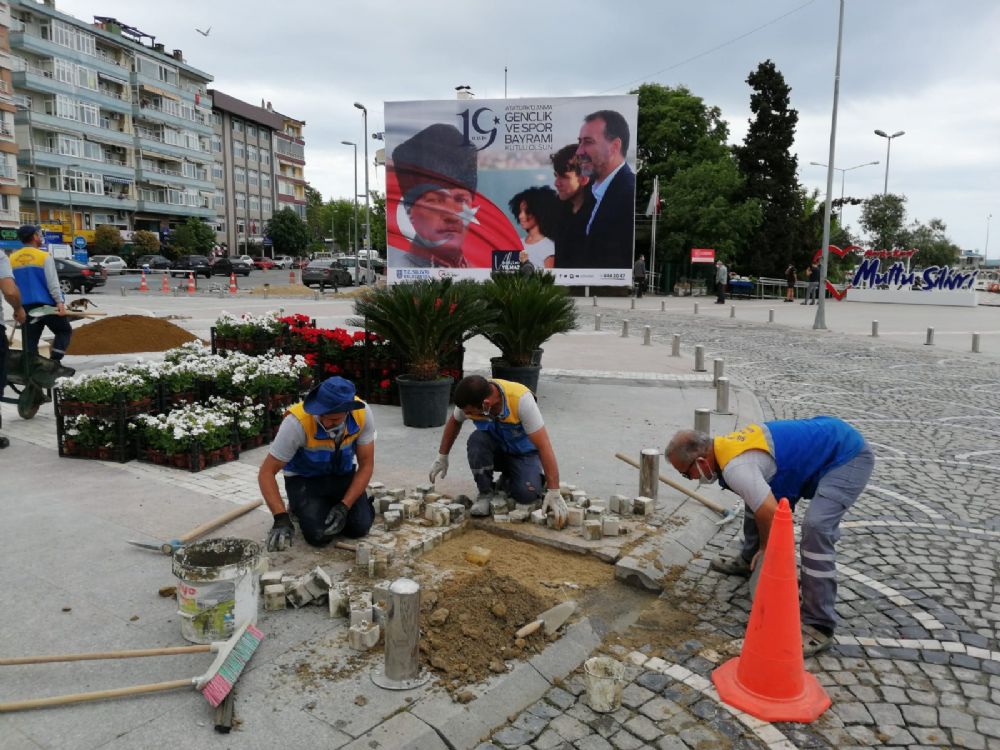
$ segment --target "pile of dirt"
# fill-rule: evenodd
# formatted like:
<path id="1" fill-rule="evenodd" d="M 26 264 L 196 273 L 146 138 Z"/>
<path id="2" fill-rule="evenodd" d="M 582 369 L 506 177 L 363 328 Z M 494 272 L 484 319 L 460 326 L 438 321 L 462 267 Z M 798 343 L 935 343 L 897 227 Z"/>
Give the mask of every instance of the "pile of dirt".
<path id="1" fill-rule="evenodd" d="M 143 352 L 164 351 L 197 339 L 192 333 L 166 320 L 151 317 L 135 315 L 121 315 L 101 319 L 75 328 L 67 354 L 72 355 L 94 355 L 139 353 Z"/>
<path id="2" fill-rule="evenodd" d="M 474 573 L 457 575 L 445 581 L 436 588 L 425 591 L 422 596 L 420 650 L 424 660 L 437 675 L 444 687 L 454 694 L 467 685 L 480 682 L 491 675 L 506 672 L 506 661 L 542 651 L 547 642 L 541 630 L 525 639 L 515 639 L 514 634 L 519 627 L 532 620 L 555 602 L 555 596 L 541 597 L 529 591 L 519 582 L 507 576 L 500 575 L 487 567 Z"/>

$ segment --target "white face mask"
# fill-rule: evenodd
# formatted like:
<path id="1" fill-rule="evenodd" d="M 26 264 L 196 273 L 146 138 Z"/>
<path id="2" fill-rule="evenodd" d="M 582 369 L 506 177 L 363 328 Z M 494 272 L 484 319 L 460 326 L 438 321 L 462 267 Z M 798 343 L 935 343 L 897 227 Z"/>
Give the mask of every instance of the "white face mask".
<path id="1" fill-rule="evenodd" d="M 695 461 L 695 467 L 699 475 L 698 486 L 714 483 L 717 478 L 714 472 L 705 473 L 702 469 L 700 464 Z"/>

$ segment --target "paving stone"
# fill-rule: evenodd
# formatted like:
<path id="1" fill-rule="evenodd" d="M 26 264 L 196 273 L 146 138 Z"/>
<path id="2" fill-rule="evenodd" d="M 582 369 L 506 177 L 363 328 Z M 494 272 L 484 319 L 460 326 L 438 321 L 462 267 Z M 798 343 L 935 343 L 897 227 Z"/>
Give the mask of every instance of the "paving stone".
<path id="1" fill-rule="evenodd" d="M 518 748 L 528 743 L 535 738 L 538 734 L 526 730 L 513 727 L 505 727 L 494 734 L 492 738 L 493 743 L 498 745 L 503 748 Z"/>
<path id="2" fill-rule="evenodd" d="M 589 725 L 592 729 L 603 737 L 607 738 L 614 734 L 621 728 L 621 724 L 612 716 L 608 714 L 602 714 L 597 716 L 593 721 L 589 722 Z"/>
<path id="3" fill-rule="evenodd" d="M 554 687 L 545 693 L 545 699 L 564 711 L 573 705 L 576 701 L 573 695 L 558 687 Z"/>
<path id="4" fill-rule="evenodd" d="M 570 716 L 565 715 L 554 719 L 549 723 L 549 728 L 555 731 L 566 740 L 570 742 L 574 742 L 591 734 L 590 728 L 582 722 Z"/>
<path id="5" fill-rule="evenodd" d="M 550 720 L 527 712 L 523 712 L 512 724 L 513 727 L 533 733 L 533 737 L 538 735 L 545 729 Z"/>
<path id="6" fill-rule="evenodd" d="M 849 701 L 834 704 L 831 710 L 847 724 L 871 724 L 875 723 L 871 715 L 866 708 L 864 704 Z"/>
<path id="7" fill-rule="evenodd" d="M 622 696 L 621 701 L 623 706 L 626 706 L 631 709 L 635 709 L 647 702 L 655 697 L 655 693 L 649 689 L 633 683 L 625 686 L 622 692 Z"/>
<path id="8" fill-rule="evenodd" d="M 533 741 L 532 745 L 535 750 L 560 750 L 565 747 L 570 747 L 572 746 L 553 729 L 547 729 Z"/>
<path id="9" fill-rule="evenodd" d="M 623 723 L 624 728 L 633 734 L 648 742 L 653 740 L 660 736 L 661 732 L 657 725 L 652 722 L 646 716 L 638 715 Z"/>
<path id="10" fill-rule="evenodd" d="M 986 738 L 980 734 L 966 731 L 962 729 L 951 729 L 951 736 L 952 743 L 955 747 L 968 748 L 971 750 L 984 750 L 986 747 Z"/>
<path id="11" fill-rule="evenodd" d="M 658 693 L 673 681 L 670 678 L 660 672 L 646 672 L 638 677 L 636 681 L 639 685 L 655 693 Z"/>
<path id="12" fill-rule="evenodd" d="M 912 725 L 928 727 L 937 726 L 938 723 L 936 707 L 912 705 L 907 706 L 903 705 L 901 710 L 907 725 Z"/>
<path id="13" fill-rule="evenodd" d="M 578 750 L 613 750 L 613 746 L 606 740 L 598 735 L 591 735 L 574 743 L 574 747 Z"/>
<path id="14" fill-rule="evenodd" d="M 674 735 L 667 735 L 658 739 L 656 747 L 660 750 L 688 750 L 688 748 L 680 738 Z"/>
<path id="15" fill-rule="evenodd" d="M 874 720 L 876 725 L 881 726 L 885 725 L 900 726 L 904 724 L 903 717 L 899 709 L 894 705 L 890 703 L 869 703 L 865 705 Z"/>
<path id="16" fill-rule="evenodd" d="M 544 701 L 538 701 L 527 709 L 527 712 L 548 720 L 560 715 L 561 715 L 562 711 L 556 707 Z"/>
<path id="17" fill-rule="evenodd" d="M 946 731 L 940 728 L 913 727 L 910 730 L 917 742 L 924 745 L 935 746 L 943 746 L 949 744 L 949 737 Z"/>
<path id="18" fill-rule="evenodd" d="M 719 743 L 718 736 L 708 728 L 702 725 L 699 725 L 688 729 L 682 730 L 679 734 L 680 739 L 690 748 L 708 748 L 717 747 Z"/>
<path id="19" fill-rule="evenodd" d="M 976 720 L 976 726 L 979 731 L 984 734 L 994 738 L 1000 738 L 1000 720 L 982 717 Z"/>
<path id="20" fill-rule="evenodd" d="M 653 721 L 660 721 L 665 720 L 683 710 L 674 702 L 664 698 L 655 698 L 644 704 L 639 711 Z"/>
<path id="21" fill-rule="evenodd" d="M 609 738 L 610 743 L 618 750 L 635 750 L 646 747 L 646 743 L 623 729 L 618 732 Z"/>

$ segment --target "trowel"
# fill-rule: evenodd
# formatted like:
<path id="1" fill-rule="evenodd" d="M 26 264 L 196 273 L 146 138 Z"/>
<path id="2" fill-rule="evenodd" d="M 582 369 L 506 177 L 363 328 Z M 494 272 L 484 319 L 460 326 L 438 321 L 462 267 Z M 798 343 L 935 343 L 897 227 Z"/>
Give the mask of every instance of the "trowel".
<path id="1" fill-rule="evenodd" d="M 544 625 L 545 634 L 551 634 L 558 630 L 572 614 L 576 608 L 576 601 L 569 600 L 561 603 L 541 613 L 538 618 L 519 629 L 515 634 L 515 638 L 523 638 L 535 632 Z"/>

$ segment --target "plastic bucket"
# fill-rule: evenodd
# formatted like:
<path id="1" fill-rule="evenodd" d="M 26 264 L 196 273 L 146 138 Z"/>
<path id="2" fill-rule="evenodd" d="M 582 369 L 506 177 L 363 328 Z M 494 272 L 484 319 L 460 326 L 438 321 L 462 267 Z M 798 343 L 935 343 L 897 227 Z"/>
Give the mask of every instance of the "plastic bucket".
<path id="1" fill-rule="evenodd" d="M 625 666 L 611 657 L 599 656 L 587 659 L 584 664 L 586 693 L 589 706 L 594 711 L 600 713 L 607 713 L 617 710 L 621 705 L 621 700 L 624 683 Z"/>
<path id="2" fill-rule="evenodd" d="M 181 617 L 181 634 L 187 640 L 198 645 L 229 639 L 238 624 L 256 617 L 258 606 L 258 569 L 261 553 L 260 545 L 250 540 L 233 538 L 220 538 L 194 543 L 177 551 L 173 557 L 172 570 L 177 579 L 178 613 Z"/>

